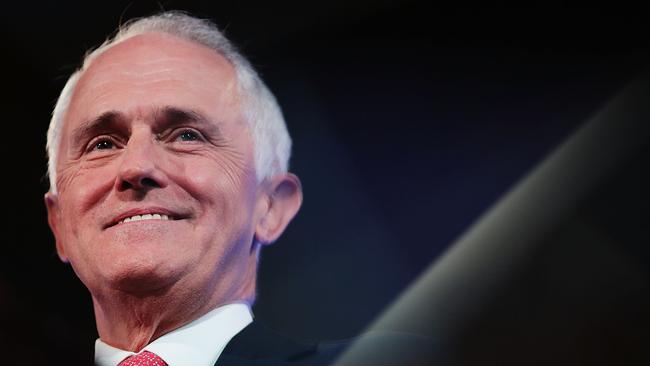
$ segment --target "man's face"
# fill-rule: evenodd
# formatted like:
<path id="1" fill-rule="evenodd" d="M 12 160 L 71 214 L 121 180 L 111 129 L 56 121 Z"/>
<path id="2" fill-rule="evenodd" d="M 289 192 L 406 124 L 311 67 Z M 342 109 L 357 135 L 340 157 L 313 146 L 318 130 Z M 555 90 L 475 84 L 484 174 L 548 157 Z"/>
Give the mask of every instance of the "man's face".
<path id="1" fill-rule="evenodd" d="M 266 199 L 256 184 L 250 133 L 242 117 L 234 69 L 225 59 L 211 50 L 175 37 L 159 34 L 146 34 L 134 37 L 116 45 L 99 56 L 83 74 L 76 87 L 63 128 L 57 170 L 58 195 L 49 198 L 48 209 L 60 257 L 70 261 L 77 274 L 95 296 L 101 296 L 104 288 L 143 293 L 171 288 L 176 291 L 218 293 L 224 300 L 242 295 L 238 293 L 255 272 L 255 252 L 251 247 L 256 226 L 265 208 Z"/>

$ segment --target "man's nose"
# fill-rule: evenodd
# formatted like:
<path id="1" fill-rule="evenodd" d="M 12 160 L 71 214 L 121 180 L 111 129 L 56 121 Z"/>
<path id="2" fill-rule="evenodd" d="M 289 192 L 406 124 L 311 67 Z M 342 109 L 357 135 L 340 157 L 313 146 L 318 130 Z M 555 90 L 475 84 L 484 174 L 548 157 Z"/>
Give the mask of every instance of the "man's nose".
<path id="1" fill-rule="evenodd" d="M 145 191 L 156 188 L 164 188 L 167 184 L 166 177 L 160 166 L 161 153 L 154 140 L 149 137 L 131 137 L 121 157 L 122 161 L 116 178 L 115 187 L 118 191 L 125 191 L 130 190 Z"/>

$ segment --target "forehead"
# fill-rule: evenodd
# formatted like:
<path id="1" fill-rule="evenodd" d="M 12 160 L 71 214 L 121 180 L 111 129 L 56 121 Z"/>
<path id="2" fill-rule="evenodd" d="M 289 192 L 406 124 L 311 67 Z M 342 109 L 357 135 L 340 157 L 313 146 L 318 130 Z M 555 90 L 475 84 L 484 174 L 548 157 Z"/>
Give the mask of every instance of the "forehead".
<path id="1" fill-rule="evenodd" d="M 229 61 L 215 51 L 201 45 L 170 35 L 159 33 L 151 33 L 135 36 L 116 44 L 96 57 L 82 74 L 73 93 L 66 120 L 66 127 L 94 117 L 110 110 L 116 110 L 137 117 L 164 106 L 171 106 L 199 110 L 220 120 L 226 120 L 238 113 L 239 106 L 235 70 Z"/>

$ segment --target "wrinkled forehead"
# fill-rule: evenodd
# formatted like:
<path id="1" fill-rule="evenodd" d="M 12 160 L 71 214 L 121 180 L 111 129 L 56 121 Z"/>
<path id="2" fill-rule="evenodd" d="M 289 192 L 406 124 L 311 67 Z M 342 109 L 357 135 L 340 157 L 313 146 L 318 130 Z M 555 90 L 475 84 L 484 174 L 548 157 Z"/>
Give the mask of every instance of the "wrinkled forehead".
<path id="1" fill-rule="evenodd" d="M 112 46 L 92 60 L 83 72 L 74 91 L 66 118 L 66 125 L 91 118 L 110 110 L 117 110 L 129 114 L 147 113 L 148 110 L 167 106 L 171 106 L 203 111 L 221 121 L 238 119 L 240 112 L 240 96 L 238 92 L 236 73 L 231 63 L 215 51 L 203 46 L 171 35 L 159 33 L 149 33 L 131 37 Z"/>

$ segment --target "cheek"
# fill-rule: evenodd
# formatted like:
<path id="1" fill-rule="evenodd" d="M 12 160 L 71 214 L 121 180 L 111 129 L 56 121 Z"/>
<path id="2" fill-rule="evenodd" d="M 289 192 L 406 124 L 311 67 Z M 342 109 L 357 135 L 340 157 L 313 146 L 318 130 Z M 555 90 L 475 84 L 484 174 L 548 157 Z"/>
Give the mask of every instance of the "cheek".
<path id="1" fill-rule="evenodd" d="M 115 168 L 113 163 L 106 163 L 101 165 L 84 162 L 80 162 L 74 169 L 62 170 L 57 181 L 59 193 L 62 202 L 70 211 L 65 217 L 83 216 L 82 214 L 94 207 L 108 195 L 114 184 L 115 174 Z"/>
<path id="2" fill-rule="evenodd" d="M 223 159 L 212 159 L 194 160 L 185 165 L 183 169 L 177 170 L 179 174 L 178 178 L 184 188 L 196 201 L 201 203 L 202 215 L 213 215 L 214 225 L 221 228 L 235 228 L 240 229 L 249 222 L 256 189 L 256 183 L 255 178 L 250 169 L 242 168 L 242 164 L 235 163 L 231 160 Z"/>
<path id="3" fill-rule="evenodd" d="M 248 192 L 255 182 L 253 165 L 250 158 L 233 150 L 225 149 L 219 151 L 204 151 L 201 156 L 190 156 L 177 160 L 170 170 L 173 174 L 177 174 L 178 178 L 186 180 L 190 193 L 202 199 L 210 200 L 210 197 L 236 197 L 240 200 L 246 197 Z"/>

